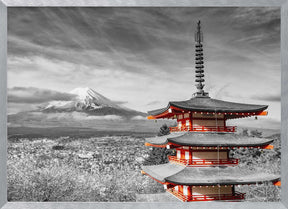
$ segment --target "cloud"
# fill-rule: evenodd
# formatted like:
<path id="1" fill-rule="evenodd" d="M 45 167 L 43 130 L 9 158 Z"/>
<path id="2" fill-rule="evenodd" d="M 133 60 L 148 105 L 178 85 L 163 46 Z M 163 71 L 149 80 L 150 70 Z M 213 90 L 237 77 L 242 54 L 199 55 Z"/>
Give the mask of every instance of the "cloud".
<path id="1" fill-rule="evenodd" d="M 87 116 L 87 118 L 85 119 L 90 120 L 111 120 L 115 121 L 122 120 L 124 119 L 120 116 L 114 115 L 106 115 L 104 116 Z"/>
<path id="2" fill-rule="evenodd" d="M 145 70 L 145 65 L 149 69 L 158 67 L 157 71 L 167 70 L 171 72 L 175 70 L 187 66 L 190 61 L 193 50 L 193 39 L 194 29 L 193 20 L 203 19 L 204 32 L 215 31 L 214 38 L 205 36 L 206 40 L 221 38 L 227 43 L 235 45 L 236 41 L 243 43 L 247 39 L 251 40 L 254 36 L 263 41 L 255 44 L 259 47 L 264 47 L 272 41 L 280 43 L 279 29 L 280 19 L 280 10 L 276 8 L 267 9 L 263 8 L 153 8 L 27 8 L 13 8 L 9 10 L 8 39 L 8 55 L 13 56 L 41 56 L 51 60 L 57 60 L 97 67 L 97 69 L 105 70 L 108 66 L 123 71 L 129 71 L 133 73 L 152 73 Z M 38 33 L 31 33 L 31 28 Z"/>
<path id="3" fill-rule="evenodd" d="M 75 95 L 67 93 L 60 92 L 47 89 L 41 89 L 33 87 L 14 87 L 8 89 L 8 102 L 15 103 L 17 103 L 38 104 L 55 100 L 67 101 L 71 100 L 75 98 Z"/>
<path id="4" fill-rule="evenodd" d="M 111 101 L 114 103 L 118 105 L 128 104 L 127 103 L 129 102 L 127 101 Z"/>
<path id="5" fill-rule="evenodd" d="M 280 93 L 279 95 L 275 95 L 267 94 L 265 95 L 258 95 L 254 97 L 257 99 L 266 101 L 277 102 L 281 102 L 281 97 Z"/>
<path id="6" fill-rule="evenodd" d="M 156 105 L 162 103 L 159 101 L 152 101 L 148 103 L 147 102 L 147 106 L 152 105 Z"/>
<path id="7" fill-rule="evenodd" d="M 43 87 L 65 92 L 83 85 L 92 88 L 115 101 L 127 101 L 127 107 L 145 112 L 149 109 L 165 107 L 168 101 L 189 99 L 196 90 L 194 80 L 194 33 L 197 20 L 201 20 L 204 34 L 205 88 L 213 93 L 211 86 L 215 88 L 214 92 L 228 82 L 233 84 L 229 88 L 221 89 L 219 96 L 225 91 L 231 95 L 243 95 L 243 99 L 250 98 L 256 92 L 270 92 L 275 95 L 280 88 L 280 8 L 274 7 L 214 7 L 164 8 L 155 8 L 10 8 L 8 12 L 8 84 L 10 88 L 17 86 L 34 86 L 39 88 Z M 267 74 L 271 82 L 267 83 Z M 152 104 L 157 100 L 162 102 Z"/>
<path id="8" fill-rule="evenodd" d="M 147 120 L 147 118 L 139 115 L 137 116 L 135 116 L 130 119 L 132 120 Z"/>
<path id="9" fill-rule="evenodd" d="M 35 116 L 41 117 L 48 121 L 51 120 L 68 120 L 81 121 L 104 120 L 111 120 L 115 121 L 122 120 L 124 119 L 120 116 L 114 115 L 97 116 L 89 115 L 85 113 L 81 112 L 69 112 L 51 113 L 35 112 L 31 112 L 28 114 Z"/>
<path id="10" fill-rule="evenodd" d="M 281 122 L 280 120 L 262 117 L 259 116 L 256 121 L 254 117 L 248 118 L 247 118 L 236 120 L 228 121 L 228 125 L 230 125 L 242 127 L 247 127 L 255 129 L 259 128 L 260 129 L 278 129 L 278 131 L 281 127 Z"/>

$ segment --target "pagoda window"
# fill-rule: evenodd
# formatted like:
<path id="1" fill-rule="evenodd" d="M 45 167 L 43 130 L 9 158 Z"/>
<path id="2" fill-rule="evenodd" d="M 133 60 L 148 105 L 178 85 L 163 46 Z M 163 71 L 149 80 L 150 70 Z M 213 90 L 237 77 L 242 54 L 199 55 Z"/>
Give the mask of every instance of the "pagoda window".
<path id="1" fill-rule="evenodd" d="M 229 158 L 227 156 L 227 152 L 225 151 L 217 152 L 219 151 L 211 151 L 205 152 L 201 151 L 199 152 L 193 152 L 192 155 L 192 159 L 225 159 Z"/>
<path id="2" fill-rule="evenodd" d="M 185 151 L 185 159 L 188 160 L 190 159 L 190 152 L 189 151 Z"/>
<path id="3" fill-rule="evenodd" d="M 174 187 L 175 191 L 178 191 L 179 190 L 178 185 Z"/>
<path id="4" fill-rule="evenodd" d="M 224 119 L 224 114 L 206 113 L 201 113 L 203 114 L 199 113 L 193 113 L 192 116 L 194 118 L 201 118 L 214 119 L 212 118 L 216 119 L 214 118 L 220 119 Z"/>
<path id="5" fill-rule="evenodd" d="M 182 126 L 182 121 L 179 121 L 178 123 L 178 127 L 181 128 Z"/>
<path id="6" fill-rule="evenodd" d="M 199 126 L 210 127 L 212 126 L 213 127 L 224 127 L 225 123 L 224 120 L 199 120 L 195 119 L 197 120 L 193 120 L 193 126 L 197 126 L 195 127 Z"/>
<path id="7" fill-rule="evenodd" d="M 181 157 L 181 151 L 179 150 L 177 150 L 177 158 L 180 159 Z"/>
<path id="8" fill-rule="evenodd" d="M 179 115 L 178 116 L 179 121 L 181 119 L 183 119 L 183 115 L 181 114 Z"/>
<path id="9" fill-rule="evenodd" d="M 183 193 L 184 195 L 188 195 L 189 186 L 184 185 L 183 188 Z"/>
<path id="10" fill-rule="evenodd" d="M 192 194 L 195 195 L 207 195 L 224 194 L 233 194 L 233 190 L 232 187 L 228 186 L 228 187 L 223 186 L 217 187 L 219 186 L 205 186 L 199 187 L 201 186 L 197 186 L 192 188 Z"/>
<path id="11" fill-rule="evenodd" d="M 185 113 L 184 116 L 184 118 L 189 118 L 189 113 Z"/>

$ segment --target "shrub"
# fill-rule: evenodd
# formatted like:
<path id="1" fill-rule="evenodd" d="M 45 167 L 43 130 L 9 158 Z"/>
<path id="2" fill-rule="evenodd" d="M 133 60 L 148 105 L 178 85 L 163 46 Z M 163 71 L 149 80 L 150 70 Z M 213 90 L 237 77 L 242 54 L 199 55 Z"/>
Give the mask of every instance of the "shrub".
<path id="1" fill-rule="evenodd" d="M 170 130 L 168 126 L 166 125 L 168 124 L 163 124 L 160 128 L 159 133 L 158 131 L 158 136 L 161 136 L 170 134 Z"/>
<path id="2" fill-rule="evenodd" d="M 261 138 L 262 136 L 262 132 L 257 130 L 252 130 L 251 129 L 250 134 L 252 137 L 257 137 Z"/>
<path id="3" fill-rule="evenodd" d="M 242 135 L 245 136 L 249 136 L 248 131 L 248 129 L 244 128 L 242 131 Z"/>
<path id="4" fill-rule="evenodd" d="M 64 146 L 62 145 L 56 145 L 52 146 L 52 149 L 55 150 L 63 150 L 64 148 Z"/>

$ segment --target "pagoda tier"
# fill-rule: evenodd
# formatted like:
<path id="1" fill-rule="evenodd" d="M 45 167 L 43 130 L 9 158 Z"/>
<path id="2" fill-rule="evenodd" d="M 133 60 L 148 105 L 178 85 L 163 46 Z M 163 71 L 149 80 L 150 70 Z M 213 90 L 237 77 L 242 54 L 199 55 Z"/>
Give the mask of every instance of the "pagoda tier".
<path id="1" fill-rule="evenodd" d="M 236 135 L 237 134 L 225 133 L 208 133 L 186 132 L 178 132 L 163 136 L 148 138 L 144 141 L 146 146 L 159 147 L 165 147 L 169 149 L 175 148 L 175 156 L 168 156 L 169 162 L 174 163 L 181 164 L 187 166 L 199 167 L 212 166 L 233 166 L 238 165 L 239 160 L 237 159 L 229 158 L 229 153 L 230 149 L 237 148 L 252 148 L 273 149 L 273 145 L 269 145 L 274 141 L 269 139 Z"/>
<path id="2" fill-rule="evenodd" d="M 271 148 L 271 146 L 267 146 L 274 141 L 273 140 L 264 138 L 252 137 L 239 135 L 232 133 L 212 133 L 206 132 L 202 133 L 196 132 L 175 132 L 177 133 L 172 133 L 168 135 L 152 137 L 145 140 L 145 146 L 165 147 L 169 146 L 169 148 L 173 148 L 181 146 L 202 147 L 204 147 L 212 149 L 216 147 L 222 148 L 248 147 L 267 148 Z"/>
<path id="3" fill-rule="evenodd" d="M 195 59 L 196 85 L 197 91 L 190 100 L 182 101 L 175 101 L 169 102 L 167 107 L 147 112 L 149 113 L 148 119 L 177 119 L 177 127 L 170 127 L 170 134 L 163 136 L 150 138 L 146 139 L 145 146 L 164 147 L 175 150 L 174 154 L 168 156 L 169 163 L 142 167 L 142 173 L 147 175 L 158 182 L 164 185 L 165 189 L 183 201 L 200 201 L 223 200 L 236 201 L 244 199 L 244 194 L 235 192 L 235 185 L 246 184 L 253 184 L 273 181 L 276 185 L 280 185 L 279 181 L 280 175 L 251 171 L 237 167 L 238 163 L 238 159 L 229 158 L 229 150 L 233 148 L 250 148 L 273 149 L 273 145 L 269 145 L 273 140 L 262 138 L 244 136 L 235 134 L 236 126 L 226 126 L 226 120 L 231 119 L 267 115 L 267 105 L 261 105 L 237 103 L 213 99 L 208 96 L 208 92 L 203 91 L 204 86 L 203 43 L 203 36 L 199 20 L 197 27 L 197 31 L 195 35 L 196 48 Z"/>
<path id="4" fill-rule="evenodd" d="M 253 171 L 245 170 L 238 167 L 188 167 L 169 162 L 169 163 L 157 165 L 149 166 L 142 166 L 142 173 L 146 174 L 163 184 L 182 185 L 212 185 L 219 185 L 252 184 L 261 183 L 269 181 L 275 182 L 279 180 L 281 176 L 274 174 L 257 172 Z"/>
<path id="5" fill-rule="evenodd" d="M 237 192 L 235 192 L 235 185 L 253 184 L 257 184 L 271 181 L 275 183 L 279 181 L 280 177 L 279 175 L 249 171 L 244 171 L 238 168 L 224 167 L 208 167 L 202 168 L 192 167 L 188 167 L 171 163 L 152 166 L 144 166 L 142 172 L 163 185 L 165 189 L 183 201 L 201 201 L 224 200 L 235 201 L 244 199 L 245 194 Z"/>
<path id="6" fill-rule="evenodd" d="M 269 106 L 265 105 L 260 105 L 237 103 L 224 101 L 215 99 L 211 99 L 210 97 L 206 96 L 200 97 L 194 97 L 189 100 L 183 101 L 171 101 L 166 108 L 159 109 L 147 112 L 149 113 L 148 119 L 173 118 L 178 115 L 184 113 L 190 113 L 190 117 L 198 118 L 201 114 L 209 118 L 209 117 L 221 119 L 221 118 L 226 119 L 230 119 L 246 117 L 261 115 L 265 115 L 268 113 L 264 111 Z"/>
<path id="7" fill-rule="evenodd" d="M 176 119 L 177 121 L 177 127 L 170 127 L 170 132 L 188 131 L 193 132 L 236 132 L 236 126 L 227 126 L 225 122 L 229 119 L 232 119 L 255 116 L 260 116 L 267 115 L 267 111 L 263 111 L 269 106 L 265 105 L 258 105 L 235 103 L 212 99 L 207 96 L 203 96 L 199 97 L 195 97 L 191 99 L 186 101 L 174 102 L 170 102 L 166 108 L 156 110 L 148 112 L 148 119 L 161 119 L 159 118 Z"/>

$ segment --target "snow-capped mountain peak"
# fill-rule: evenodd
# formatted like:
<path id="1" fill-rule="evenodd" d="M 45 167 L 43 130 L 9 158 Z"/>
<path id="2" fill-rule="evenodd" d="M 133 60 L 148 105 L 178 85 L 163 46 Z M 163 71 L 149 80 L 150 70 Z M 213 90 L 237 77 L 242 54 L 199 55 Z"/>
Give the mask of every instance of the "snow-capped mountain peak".
<path id="1" fill-rule="evenodd" d="M 66 101 L 58 101 L 60 100 L 51 101 L 43 107 L 40 108 L 40 111 L 47 112 L 47 113 L 52 112 L 73 112 L 75 111 L 80 112 L 84 112 L 88 114 L 97 115 L 118 115 L 128 117 L 132 117 L 136 115 L 140 115 L 142 116 L 146 114 L 121 106 L 90 88 L 86 87 L 84 88 L 76 88 L 69 92 L 73 97 L 73 99 Z"/>
<path id="2" fill-rule="evenodd" d="M 119 108 L 119 106 L 107 98 L 93 90 L 93 89 L 86 87 L 84 88 L 76 88 L 69 92 L 71 94 L 77 95 L 76 96 L 76 98 L 75 98 L 78 103 L 82 103 L 86 105 L 102 107 L 112 107 Z"/>
<path id="3" fill-rule="evenodd" d="M 90 115 L 114 115 L 123 116 L 129 118 L 136 116 L 145 116 L 145 113 L 140 112 L 121 106 L 102 95 L 90 88 L 87 87 L 83 88 L 76 88 L 68 93 L 72 95 L 72 99 L 67 101 L 58 101 L 60 100 L 51 101 L 43 107 L 39 110 L 47 113 L 64 112 L 83 112 Z"/>

